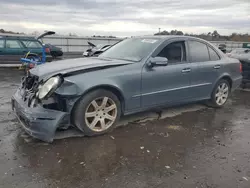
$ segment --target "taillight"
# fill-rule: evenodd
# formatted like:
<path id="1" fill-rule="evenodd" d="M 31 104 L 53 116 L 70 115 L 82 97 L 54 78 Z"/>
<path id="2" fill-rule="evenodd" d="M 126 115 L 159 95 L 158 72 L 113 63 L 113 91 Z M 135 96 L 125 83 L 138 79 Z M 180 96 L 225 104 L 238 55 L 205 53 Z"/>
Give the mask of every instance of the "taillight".
<path id="1" fill-rule="evenodd" d="M 242 74 L 243 69 L 242 71 L 242 63 L 240 63 L 240 71 Z"/>
<path id="2" fill-rule="evenodd" d="M 45 52 L 50 53 L 50 49 L 49 48 L 45 48 Z"/>

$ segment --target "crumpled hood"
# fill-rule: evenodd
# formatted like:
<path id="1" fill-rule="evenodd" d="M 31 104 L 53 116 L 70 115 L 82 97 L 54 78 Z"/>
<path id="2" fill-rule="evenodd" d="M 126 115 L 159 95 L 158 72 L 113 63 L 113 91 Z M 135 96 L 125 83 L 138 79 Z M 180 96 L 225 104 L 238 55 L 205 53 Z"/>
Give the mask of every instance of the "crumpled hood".
<path id="1" fill-rule="evenodd" d="M 76 71 L 89 69 L 92 68 L 99 67 L 112 66 L 129 64 L 133 63 L 133 62 L 118 60 L 105 59 L 101 58 L 92 57 L 90 58 L 81 58 L 71 59 L 56 61 L 49 63 L 39 65 L 35 68 L 31 69 L 30 72 L 33 75 L 39 76 L 39 80 L 45 79 L 57 74 L 65 74 Z"/>

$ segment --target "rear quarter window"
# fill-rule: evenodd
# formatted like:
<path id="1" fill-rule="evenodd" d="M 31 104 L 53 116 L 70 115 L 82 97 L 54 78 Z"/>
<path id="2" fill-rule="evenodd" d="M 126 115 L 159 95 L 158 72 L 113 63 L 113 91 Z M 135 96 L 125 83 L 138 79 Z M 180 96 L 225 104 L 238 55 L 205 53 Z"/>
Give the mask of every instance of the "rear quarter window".
<path id="1" fill-rule="evenodd" d="M 22 41 L 27 48 L 42 48 L 42 46 L 38 41 L 34 41 L 22 40 Z"/>
<path id="2" fill-rule="evenodd" d="M 216 50 L 214 50 L 210 47 L 208 45 L 208 48 L 211 62 L 212 61 L 216 61 L 220 60 L 220 59 L 219 55 L 214 51 Z"/>

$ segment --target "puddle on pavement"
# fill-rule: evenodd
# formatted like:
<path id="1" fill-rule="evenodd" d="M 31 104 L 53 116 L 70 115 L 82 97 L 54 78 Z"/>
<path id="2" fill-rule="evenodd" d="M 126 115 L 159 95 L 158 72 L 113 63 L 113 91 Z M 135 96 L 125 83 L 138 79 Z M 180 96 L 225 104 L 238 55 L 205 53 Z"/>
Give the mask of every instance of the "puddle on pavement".
<path id="1" fill-rule="evenodd" d="M 183 127 L 182 126 L 174 125 L 170 125 L 166 127 L 169 128 L 167 129 L 179 131 L 183 130 Z"/>

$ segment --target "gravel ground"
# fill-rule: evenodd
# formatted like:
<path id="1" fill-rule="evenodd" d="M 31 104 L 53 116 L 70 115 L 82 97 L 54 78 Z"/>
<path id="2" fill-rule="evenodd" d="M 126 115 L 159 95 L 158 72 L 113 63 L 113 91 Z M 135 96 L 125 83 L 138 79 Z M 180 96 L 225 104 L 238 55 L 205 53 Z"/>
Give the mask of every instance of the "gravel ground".
<path id="1" fill-rule="evenodd" d="M 249 98 L 250 92 L 246 90 L 237 90 L 230 99 L 225 107 L 221 109 L 184 107 L 186 110 L 172 109 L 170 115 L 165 115 L 169 110 L 163 114 L 162 118 L 158 117 L 154 120 L 145 119 L 145 115 L 136 115 L 137 119 L 144 119 L 140 121 L 134 121 L 118 128 L 111 133 L 103 136 L 88 138 L 84 137 L 64 138 L 56 140 L 51 144 L 45 143 L 31 138 L 25 134 L 10 109 L 10 98 L 17 87 L 22 73 L 16 70 L 0 69 L 0 165 L 0 187 L 7 188 L 17 187 L 22 188 L 41 188 L 45 187 L 54 188 L 76 188 L 80 187 L 89 188 L 96 188 L 100 187 L 109 188 L 172 188 L 244 188 L 250 188 L 250 102 Z M 128 117 L 124 121 L 128 121 L 132 117 Z"/>

